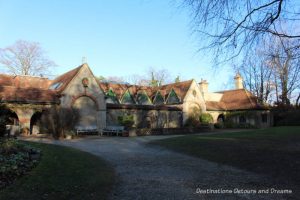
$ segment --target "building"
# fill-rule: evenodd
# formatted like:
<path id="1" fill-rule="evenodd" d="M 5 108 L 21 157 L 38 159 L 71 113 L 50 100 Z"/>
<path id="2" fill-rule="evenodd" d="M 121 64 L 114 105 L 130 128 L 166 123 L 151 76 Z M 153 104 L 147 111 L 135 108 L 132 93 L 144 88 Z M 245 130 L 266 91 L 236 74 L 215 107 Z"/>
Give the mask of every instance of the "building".
<path id="1" fill-rule="evenodd" d="M 24 76 L 15 76 L 0 74 L 0 101 L 2 108 L 2 114 L 9 115 L 11 125 L 19 125 L 26 134 L 34 134 L 55 131 L 54 125 L 62 121 L 68 120 L 72 122 L 73 110 L 76 110 L 78 116 L 74 122 L 74 127 L 96 127 L 100 133 L 107 125 L 118 125 L 118 116 L 129 114 L 134 116 L 135 127 L 140 128 L 176 128 L 184 126 L 187 119 L 205 112 L 210 113 L 213 117 L 215 123 L 224 121 L 226 115 L 231 115 L 234 123 L 239 124 L 250 124 L 257 127 L 266 127 L 272 125 L 272 119 L 269 110 L 257 103 L 257 99 L 248 91 L 243 88 L 242 78 L 238 75 L 235 77 L 237 89 L 213 93 L 208 91 L 208 85 L 207 81 L 203 80 L 199 83 L 194 80 L 190 80 L 182 82 L 164 85 L 159 87 L 107 83 L 99 82 L 95 77 L 87 64 L 84 64 L 52 80 L 40 77 Z M 58 119 L 57 114 L 58 109 L 65 115 L 64 120 Z M 61 126 L 66 126 L 69 124 L 61 124 Z M 42 124 L 47 124 L 46 129 Z"/>

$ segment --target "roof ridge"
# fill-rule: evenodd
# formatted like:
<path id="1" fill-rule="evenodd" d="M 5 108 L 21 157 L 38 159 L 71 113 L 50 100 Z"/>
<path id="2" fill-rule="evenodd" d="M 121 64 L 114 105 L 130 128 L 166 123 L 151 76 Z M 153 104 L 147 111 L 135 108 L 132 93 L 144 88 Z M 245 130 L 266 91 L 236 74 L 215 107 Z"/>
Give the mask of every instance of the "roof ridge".
<path id="1" fill-rule="evenodd" d="M 256 101 L 256 105 L 254 105 L 254 104 L 250 98 L 250 95 L 247 93 L 249 93 L 251 92 L 249 92 L 245 89 L 243 90 L 245 91 L 247 98 L 248 96 L 248 99 L 251 105 L 255 107 L 258 105 Z M 252 94 L 253 93 L 251 93 L 251 94 Z M 253 94 L 253 96 L 254 96 L 254 95 Z"/>
<path id="2" fill-rule="evenodd" d="M 57 91 L 62 92 L 69 84 L 78 73 L 82 67 L 87 66 L 85 63 L 77 67 L 57 77 L 53 80 L 51 85 L 56 84 L 54 83 L 62 82 L 63 84 L 62 86 L 57 89 Z M 71 74 L 71 76 L 70 77 L 66 76 L 68 75 Z M 75 74 L 72 74 L 73 73 Z"/>
<path id="3" fill-rule="evenodd" d="M 247 89 L 243 88 L 241 89 L 235 89 L 225 90 L 213 92 L 211 93 L 220 93 L 232 91 L 245 90 Z"/>
<path id="4" fill-rule="evenodd" d="M 19 87 L 8 85 L 1 85 L 0 88 L 7 87 L 19 89 L 27 89 L 25 90 L 30 89 L 34 89 L 47 91 L 51 91 L 52 93 L 52 90 L 48 89 L 39 88 L 31 87 Z"/>
<path id="5" fill-rule="evenodd" d="M 191 79 L 189 80 L 178 82 L 177 82 L 166 84 L 159 86 L 157 87 L 162 87 L 172 85 L 184 83 L 189 82 L 191 82 L 195 79 Z"/>

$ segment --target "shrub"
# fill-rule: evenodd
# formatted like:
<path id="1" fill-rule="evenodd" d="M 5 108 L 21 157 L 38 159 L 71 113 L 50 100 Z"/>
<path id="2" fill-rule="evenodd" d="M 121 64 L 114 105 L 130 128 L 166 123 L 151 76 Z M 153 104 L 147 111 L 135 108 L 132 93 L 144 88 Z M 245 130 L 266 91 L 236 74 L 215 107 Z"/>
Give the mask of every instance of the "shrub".
<path id="1" fill-rule="evenodd" d="M 211 114 L 207 113 L 202 113 L 199 117 L 199 121 L 203 124 L 209 124 L 213 122 L 213 118 Z"/>
<path id="2" fill-rule="evenodd" d="M 0 116 L 0 137 L 3 137 L 5 135 L 6 131 L 6 127 L 5 124 L 6 126 L 6 121 L 3 116 Z"/>
<path id="3" fill-rule="evenodd" d="M 133 115 L 125 115 L 121 116 L 118 116 L 118 120 L 119 124 L 123 126 L 127 129 L 132 127 L 134 123 L 134 119 Z"/>
<path id="4" fill-rule="evenodd" d="M 15 139 L 11 138 L 1 138 L 0 141 L 0 189 L 1 189 L 12 183 L 17 177 L 23 175 L 28 171 L 35 166 L 40 156 L 40 151 L 28 145 L 21 143 Z"/>
<path id="5" fill-rule="evenodd" d="M 291 109 L 281 110 L 277 109 L 276 111 L 274 108 L 274 125 L 277 126 L 299 126 L 300 124 L 300 109 Z"/>
<path id="6" fill-rule="evenodd" d="M 184 126 L 187 127 L 199 127 L 200 125 L 200 123 L 198 119 L 193 117 L 189 117 L 186 121 Z"/>
<path id="7" fill-rule="evenodd" d="M 215 122 L 214 126 L 216 129 L 220 129 L 224 127 L 224 124 L 222 123 L 218 123 L 220 122 L 216 123 Z"/>

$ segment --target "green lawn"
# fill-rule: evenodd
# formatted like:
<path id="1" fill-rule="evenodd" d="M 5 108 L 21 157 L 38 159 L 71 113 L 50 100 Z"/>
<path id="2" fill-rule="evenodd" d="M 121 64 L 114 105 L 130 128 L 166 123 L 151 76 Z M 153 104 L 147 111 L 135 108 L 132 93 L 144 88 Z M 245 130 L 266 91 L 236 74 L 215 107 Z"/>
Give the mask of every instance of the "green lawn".
<path id="1" fill-rule="evenodd" d="M 56 200 L 67 199 L 77 200 L 88 199 L 105 199 L 110 192 L 114 181 L 114 170 L 99 158 L 93 155 L 71 148 L 54 145 L 34 143 L 29 144 L 42 150 L 42 155 L 40 163 L 27 175 L 23 176 L 12 185 L 0 192 L 0 199 L 18 200 L 20 199 L 27 200 L 51 199 Z"/>
<path id="2" fill-rule="evenodd" d="M 228 165 L 262 174 L 268 175 L 276 182 L 280 182 L 284 185 L 288 184 L 299 188 L 300 178 L 300 126 L 296 127 L 277 127 L 266 129 L 234 133 L 222 133 L 211 135 L 191 135 L 154 141 L 150 144 L 160 145 L 167 148 L 218 163 Z"/>

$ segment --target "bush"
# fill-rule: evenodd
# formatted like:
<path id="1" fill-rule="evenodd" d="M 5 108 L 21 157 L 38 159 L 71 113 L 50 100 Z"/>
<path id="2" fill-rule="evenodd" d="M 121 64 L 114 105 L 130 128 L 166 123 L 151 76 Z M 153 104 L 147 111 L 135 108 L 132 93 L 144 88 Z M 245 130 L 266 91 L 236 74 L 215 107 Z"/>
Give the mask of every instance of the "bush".
<path id="1" fill-rule="evenodd" d="M 209 124 L 213 122 L 213 118 L 211 114 L 207 113 L 202 113 L 199 117 L 199 122 L 200 120 L 201 124 Z"/>
<path id="2" fill-rule="evenodd" d="M 134 119 L 133 115 L 124 115 L 122 116 L 118 116 L 118 120 L 119 124 L 123 126 L 127 129 L 131 128 L 132 127 L 134 123 Z"/>
<path id="3" fill-rule="evenodd" d="M 199 127 L 200 125 L 200 123 L 198 119 L 193 117 L 189 117 L 186 121 L 184 126 L 187 127 Z"/>
<path id="4" fill-rule="evenodd" d="M 12 183 L 17 177 L 22 175 L 35 166 L 40 156 L 40 151 L 28 145 L 21 143 L 15 139 L 9 138 L 1 138 L 0 141 L 0 189 Z"/>
<path id="5" fill-rule="evenodd" d="M 0 137 L 3 137 L 6 133 L 6 121 L 1 115 L 0 120 Z"/>
<path id="6" fill-rule="evenodd" d="M 277 109 L 279 110 L 274 110 L 274 125 L 277 126 L 299 126 L 300 124 L 300 109 L 291 109 L 281 110 Z"/>
<path id="7" fill-rule="evenodd" d="M 215 122 L 214 126 L 216 129 L 220 129 L 224 127 L 224 124 L 222 123 L 218 123 L 220 122 L 216 123 Z"/>

